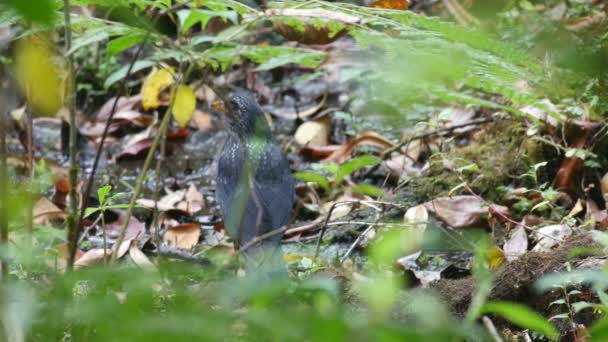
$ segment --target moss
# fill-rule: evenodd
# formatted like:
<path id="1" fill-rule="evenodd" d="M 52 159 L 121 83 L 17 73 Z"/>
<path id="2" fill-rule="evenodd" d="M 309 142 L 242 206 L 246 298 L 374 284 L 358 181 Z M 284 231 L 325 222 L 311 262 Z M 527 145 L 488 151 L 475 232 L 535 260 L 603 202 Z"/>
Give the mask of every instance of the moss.
<path id="1" fill-rule="evenodd" d="M 413 179 L 409 186 L 414 200 L 419 203 L 441 196 L 447 195 L 450 190 L 462 183 L 463 179 L 479 194 L 488 200 L 499 202 L 502 197 L 497 188 L 511 184 L 515 186 L 533 186 L 532 181 L 529 177 L 520 177 L 530 170 L 531 166 L 543 159 L 543 146 L 525 135 L 525 129 L 520 123 L 508 122 L 501 122 L 491 126 L 479 142 L 475 142 L 463 147 L 456 147 L 448 151 L 436 155 L 430 159 L 430 169 L 426 176 Z M 477 164 L 478 170 L 463 173 L 462 175 L 454 170 L 469 164 Z M 449 170 L 444 164 L 450 164 Z"/>

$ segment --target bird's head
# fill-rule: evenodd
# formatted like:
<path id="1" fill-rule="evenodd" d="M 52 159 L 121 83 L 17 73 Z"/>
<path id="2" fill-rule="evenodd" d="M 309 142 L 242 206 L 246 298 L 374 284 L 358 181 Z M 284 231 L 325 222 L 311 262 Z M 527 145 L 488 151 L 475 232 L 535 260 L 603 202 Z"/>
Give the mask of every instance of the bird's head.
<path id="1" fill-rule="evenodd" d="M 270 132 L 270 128 L 262 110 L 251 92 L 241 90 L 229 92 L 228 91 L 216 90 L 216 94 L 223 100 L 226 115 L 230 123 L 230 129 L 242 136 L 269 136 Z"/>

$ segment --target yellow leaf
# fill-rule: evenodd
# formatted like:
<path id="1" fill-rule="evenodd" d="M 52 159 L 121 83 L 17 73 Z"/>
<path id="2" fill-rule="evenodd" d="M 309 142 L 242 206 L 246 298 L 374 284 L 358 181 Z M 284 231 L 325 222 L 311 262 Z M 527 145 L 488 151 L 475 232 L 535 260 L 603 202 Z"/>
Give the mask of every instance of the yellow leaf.
<path id="1" fill-rule="evenodd" d="M 490 266 L 490 268 L 496 268 L 503 264 L 505 257 L 504 252 L 498 247 L 494 246 L 490 248 L 489 248 L 487 252 L 488 261 Z"/>
<path id="2" fill-rule="evenodd" d="M 63 105 L 63 98 L 66 72 L 60 68 L 56 63 L 56 57 L 52 47 L 48 41 L 40 37 L 32 36 L 21 39 L 17 44 L 15 56 L 15 71 L 18 84 L 22 92 L 26 97 L 30 106 L 38 113 L 42 115 L 51 116 L 56 115 L 58 111 Z"/>
<path id="3" fill-rule="evenodd" d="M 185 127 L 188 122 L 191 118 L 195 110 L 196 98 L 193 90 L 188 86 L 184 85 L 180 85 L 177 89 L 175 96 L 174 102 L 172 108 L 172 112 L 173 116 L 178 123 L 181 127 Z"/>
<path id="4" fill-rule="evenodd" d="M 159 96 L 162 89 L 172 84 L 173 82 L 173 71 L 171 68 L 165 69 L 158 69 L 154 68 L 143 84 L 141 92 L 142 98 L 142 105 L 144 110 L 154 109 L 160 106 Z"/>

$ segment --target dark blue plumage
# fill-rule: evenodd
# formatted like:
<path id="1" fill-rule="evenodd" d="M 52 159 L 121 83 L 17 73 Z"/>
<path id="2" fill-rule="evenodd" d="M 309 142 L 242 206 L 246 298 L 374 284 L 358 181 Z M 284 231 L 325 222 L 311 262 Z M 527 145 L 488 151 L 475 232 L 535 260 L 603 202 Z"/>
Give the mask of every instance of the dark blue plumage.
<path id="1" fill-rule="evenodd" d="M 229 134 L 219 158 L 216 180 L 216 197 L 221 209 L 228 232 L 240 246 L 244 246 L 254 238 L 282 227 L 288 223 L 294 199 L 294 186 L 288 162 L 274 139 L 267 121 L 261 109 L 251 94 L 246 92 L 235 92 L 224 100 L 229 120 Z M 278 234 L 255 244 L 243 251 L 245 269 L 248 275 L 264 279 L 286 277 L 286 270 L 279 243 L 284 234 Z"/>

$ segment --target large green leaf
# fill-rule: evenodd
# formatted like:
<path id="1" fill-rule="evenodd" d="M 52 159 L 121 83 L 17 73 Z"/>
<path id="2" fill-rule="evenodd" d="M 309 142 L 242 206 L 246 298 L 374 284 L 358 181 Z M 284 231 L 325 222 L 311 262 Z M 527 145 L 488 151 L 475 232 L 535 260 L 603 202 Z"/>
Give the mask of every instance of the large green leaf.
<path id="1" fill-rule="evenodd" d="M 524 305 L 508 302 L 488 302 L 482 306 L 480 312 L 483 314 L 491 313 L 492 314 L 498 315 L 519 326 L 545 335 L 548 339 L 556 340 L 559 335 L 555 327 L 546 319 Z"/>

